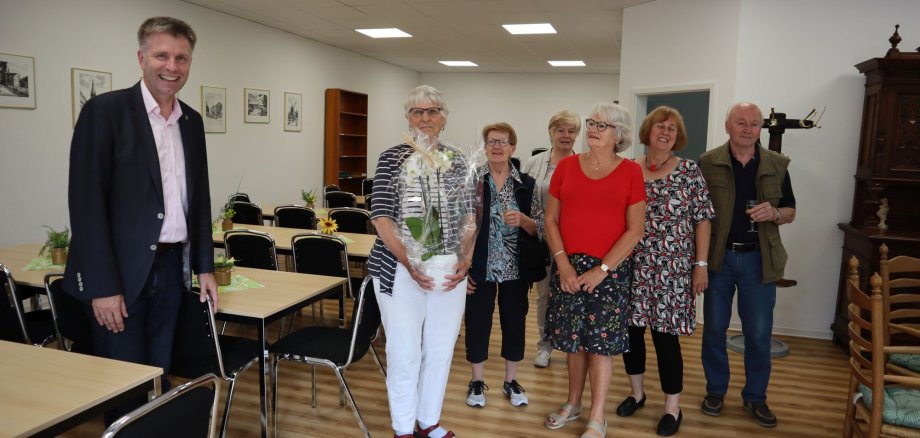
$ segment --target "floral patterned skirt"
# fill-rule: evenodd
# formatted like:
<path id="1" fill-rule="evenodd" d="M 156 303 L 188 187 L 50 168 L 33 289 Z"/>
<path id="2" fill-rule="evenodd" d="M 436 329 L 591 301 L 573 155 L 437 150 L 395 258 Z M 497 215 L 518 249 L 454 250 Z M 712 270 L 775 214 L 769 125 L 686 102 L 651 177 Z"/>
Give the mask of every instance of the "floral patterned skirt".
<path id="1" fill-rule="evenodd" d="M 632 261 L 627 259 L 591 292 L 581 291 L 571 294 L 561 290 L 559 274 L 554 265 L 550 281 L 550 295 L 547 307 L 545 335 L 555 349 L 572 354 L 582 349 L 588 352 L 610 356 L 616 355 L 628 350 L 628 340 L 627 321 L 629 288 L 632 275 Z M 600 259 L 584 254 L 574 254 L 569 256 L 570 262 L 579 275 L 602 263 Z"/>

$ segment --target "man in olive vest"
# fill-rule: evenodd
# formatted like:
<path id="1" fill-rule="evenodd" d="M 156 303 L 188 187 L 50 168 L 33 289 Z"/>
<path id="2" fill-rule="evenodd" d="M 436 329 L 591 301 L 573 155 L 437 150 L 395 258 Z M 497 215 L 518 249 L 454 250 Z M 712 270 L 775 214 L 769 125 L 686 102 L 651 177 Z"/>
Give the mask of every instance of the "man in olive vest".
<path id="1" fill-rule="evenodd" d="M 762 427 L 775 427 L 778 420 L 766 404 L 766 392 L 771 371 L 771 339 L 777 280 L 782 278 L 787 257 L 778 229 L 780 225 L 793 222 L 795 215 L 795 200 L 787 168 L 790 160 L 785 156 L 762 147 L 759 140 L 764 118 L 760 109 L 752 103 L 742 102 L 732 106 L 726 115 L 725 128 L 730 140 L 723 145 L 701 155 L 700 167 L 709 187 L 716 214 L 712 224 L 712 235 L 708 260 L 709 285 L 705 292 L 702 361 L 707 383 L 707 394 L 700 407 L 705 415 L 720 416 L 728 386 L 730 374 L 726 345 L 726 334 L 732 314 L 732 304 L 736 289 L 738 294 L 738 309 L 745 345 L 744 360 L 746 382 L 742 391 L 743 407 Z"/>

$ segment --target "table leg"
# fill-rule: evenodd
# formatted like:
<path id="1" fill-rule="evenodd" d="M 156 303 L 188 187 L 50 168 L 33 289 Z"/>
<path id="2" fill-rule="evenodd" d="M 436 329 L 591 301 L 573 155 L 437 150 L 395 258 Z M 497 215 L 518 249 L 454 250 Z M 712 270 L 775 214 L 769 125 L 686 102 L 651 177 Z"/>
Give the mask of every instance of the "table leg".
<path id="1" fill-rule="evenodd" d="M 258 340 L 262 353 L 258 361 L 259 365 L 260 404 L 261 436 L 264 438 L 268 438 L 268 424 L 267 385 L 266 381 L 267 367 L 266 360 L 267 354 L 265 322 L 263 319 L 258 326 Z"/>

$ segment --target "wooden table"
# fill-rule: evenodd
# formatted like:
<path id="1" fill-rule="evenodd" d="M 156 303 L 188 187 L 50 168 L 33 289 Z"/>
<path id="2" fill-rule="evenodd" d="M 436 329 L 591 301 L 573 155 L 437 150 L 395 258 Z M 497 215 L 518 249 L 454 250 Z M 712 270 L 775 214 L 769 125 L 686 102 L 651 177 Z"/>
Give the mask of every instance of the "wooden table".
<path id="1" fill-rule="evenodd" d="M 50 272 L 63 272 L 63 268 L 55 270 L 24 270 L 27 264 L 37 257 L 42 244 L 23 244 L 15 246 L 0 248 L 0 262 L 8 267 L 17 284 L 21 286 L 30 286 L 44 288 L 44 276 Z"/>
<path id="2" fill-rule="evenodd" d="M 245 224 L 234 225 L 240 227 L 269 234 L 275 241 L 276 248 L 279 253 L 290 254 L 292 250 L 291 243 L 291 239 L 295 234 L 310 233 L 318 233 L 312 230 L 267 226 L 261 226 Z M 347 245 L 348 253 L 349 257 L 357 259 L 367 259 L 373 246 L 376 236 L 368 234 L 342 233 L 335 233 L 351 240 Z M 224 247 L 224 231 L 218 231 L 213 234 L 213 240 L 216 247 Z"/>
<path id="3" fill-rule="evenodd" d="M 7 436 L 55 436 L 128 400 L 141 396 L 151 389 L 162 374 L 162 369 L 155 367 L 90 356 L 47 348 L 39 348 L 23 344 L 0 341 L 0 430 L 0 434 Z"/>
<path id="4" fill-rule="evenodd" d="M 258 340 L 264 353 L 259 360 L 259 376 L 262 438 L 268 436 L 268 414 L 266 374 L 267 370 L 267 357 L 266 326 L 271 323 L 326 296 L 329 291 L 345 283 L 347 279 L 343 278 L 236 267 L 235 271 L 265 286 L 266 287 L 234 292 L 226 292 L 219 295 L 217 318 L 226 321 L 257 325 Z"/>
<path id="5" fill-rule="evenodd" d="M 286 204 L 272 203 L 257 203 L 262 210 L 263 218 L 270 221 L 274 221 L 274 212 L 276 207 L 284 205 L 291 205 L 304 206 L 304 203 L 290 203 Z M 358 208 L 365 208 L 366 200 L 364 195 L 356 195 L 356 203 Z M 318 206 L 313 210 L 328 210 L 326 207 Z M 321 214 L 317 211 L 317 216 L 325 216 L 326 214 Z M 321 199 L 317 200 L 322 203 Z"/>

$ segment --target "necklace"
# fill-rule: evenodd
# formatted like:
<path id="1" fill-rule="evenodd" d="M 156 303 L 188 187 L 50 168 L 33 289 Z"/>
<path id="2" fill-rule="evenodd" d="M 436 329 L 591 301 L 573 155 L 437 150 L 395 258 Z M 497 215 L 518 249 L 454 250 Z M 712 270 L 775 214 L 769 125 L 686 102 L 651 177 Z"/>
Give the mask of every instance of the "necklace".
<path id="1" fill-rule="evenodd" d="M 618 157 L 614 154 L 614 157 L 610 160 L 604 163 L 600 164 L 594 166 L 594 170 L 597 171 L 599 171 L 600 167 L 604 166 L 611 163 L 615 161 Z M 590 159 L 590 153 L 589 151 L 588 156 Z"/>
<path id="2" fill-rule="evenodd" d="M 646 155 L 645 159 L 646 165 L 649 169 L 650 171 L 654 172 L 660 169 L 674 157 L 674 155 L 670 155 L 666 160 L 657 164 L 653 163 L 650 163 L 648 155 Z"/>

